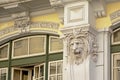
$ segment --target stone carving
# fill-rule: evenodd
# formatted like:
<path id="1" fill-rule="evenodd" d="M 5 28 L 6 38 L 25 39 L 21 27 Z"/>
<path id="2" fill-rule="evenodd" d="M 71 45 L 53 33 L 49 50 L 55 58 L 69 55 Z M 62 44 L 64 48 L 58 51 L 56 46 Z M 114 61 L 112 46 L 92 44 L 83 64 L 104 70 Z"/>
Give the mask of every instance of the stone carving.
<path id="1" fill-rule="evenodd" d="M 14 26 L 22 30 L 20 31 L 22 32 L 30 31 L 29 30 L 30 19 L 28 17 L 25 17 L 21 18 L 15 19 L 15 23 Z"/>
<path id="2" fill-rule="evenodd" d="M 23 13 L 13 14 L 12 16 L 14 19 L 14 26 L 17 28 L 21 29 L 21 32 L 25 32 L 29 31 L 30 20 L 29 13 L 27 12 L 21 12 Z"/>
<path id="3" fill-rule="evenodd" d="M 88 31 L 86 27 L 85 28 L 81 27 L 83 28 L 76 29 L 72 29 L 72 33 L 67 34 L 66 33 L 65 38 L 67 41 L 67 50 L 68 62 L 72 63 L 72 64 L 74 63 L 78 65 L 84 61 L 87 57 L 89 55 L 90 55 L 92 60 L 95 62 L 97 61 L 97 53 L 96 55 L 97 51 L 97 42 L 96 44 L 97 40 L 96 42 L 96 37 Z"/>

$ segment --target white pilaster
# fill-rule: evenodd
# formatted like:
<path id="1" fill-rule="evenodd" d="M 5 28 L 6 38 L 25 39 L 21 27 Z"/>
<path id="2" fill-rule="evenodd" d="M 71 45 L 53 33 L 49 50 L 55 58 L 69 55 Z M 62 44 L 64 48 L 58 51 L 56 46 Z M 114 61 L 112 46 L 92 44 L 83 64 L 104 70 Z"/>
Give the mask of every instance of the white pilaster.
<path id="1" fill-rule="evenodd" d="M 97 80 L 110 80 L 110 37 L 111 33 L 110 29 L 102 29 L 104 30 L 99 30 L 98 33 L 98 38 L 97 36 L 98 42 L 98 60 L 96 68 L 97 73 L 96 71 L 97 75 Z M 99 78 L 100 77 L 102 78 Z"/>

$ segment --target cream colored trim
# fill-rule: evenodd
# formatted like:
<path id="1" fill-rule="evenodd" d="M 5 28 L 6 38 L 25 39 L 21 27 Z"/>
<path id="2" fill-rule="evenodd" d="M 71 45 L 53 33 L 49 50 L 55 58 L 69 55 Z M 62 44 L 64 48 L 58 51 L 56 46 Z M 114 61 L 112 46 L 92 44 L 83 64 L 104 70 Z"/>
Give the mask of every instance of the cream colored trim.
<path id="1" fill-rule="evenodd" d="M 116 42 L 115 43 L 113 37 L 114 39 L 114 33 L 119 30 L 120 30 L 120 28 L 116 29 L 114 32 L 113 30 L 112 37 L 112 45 L 119 44 L 120 44 L 120 41 Z"/>
<path id="2" fill-rule="evenodd" d="M 12 57 L 13 59 L 26 57 L 34 56 L 41 55 L 45 54 L 46 46 L 46 36 L 44 35 L 38 35 L 36 36 L 31 36 L 22 38 L 15 40 L 14 40 L 12 44 L 13 44 L 12 49 Z M 42 53 L 29 54 L 29 39 L 32 37 L 43 37 L 45 39 L 44 44 L 44 52 Z M 14 44 L 16 41 L 23 40 L 24 39 L 28 39 L 28 54 L 27 55 L 19 56 L 15 57 L 14 54 Z"/>
<path id="3" fill-rule="evenodd" d="M 62 52 L 63 50 L 62 48 L 62 50 L 50 51 L 51 47 L 50 49 L 50 43 L 51 45 L 50 41 L 52 37 L 53 38 L 59 39 L 59 37 L 54 36 L 50 36 L 49 39 L 49 53 L 51 53 Z"/>
<path id="4" fill-rule="evenodd" d="M 7 45 L 8 45 L 8 49 L 7 56 L 6 58 L 0 58 L 0 62 L 2 60 L 7 60 L 9 56 L 9 43 L 7 43 L 1 46 L 0 47 L 1 48 Z"/>

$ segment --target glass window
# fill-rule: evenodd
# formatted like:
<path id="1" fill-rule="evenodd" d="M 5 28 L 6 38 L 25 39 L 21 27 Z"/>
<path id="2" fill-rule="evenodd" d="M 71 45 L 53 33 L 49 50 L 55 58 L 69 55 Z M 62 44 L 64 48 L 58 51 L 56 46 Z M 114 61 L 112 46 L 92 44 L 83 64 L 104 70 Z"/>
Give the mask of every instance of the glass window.
<path id="1" fill-rule="evenodd" d="M 63 44 L 62 40 L 57 37 L 50 37 L 50 52 L 58 52 L 62 50 L 63 48 Z"/>
<path id="2" fill-rule="evenodd" d="M 14 68 L 13 71 L 13 78 L 12 76 L 13 79 L 11 80 L 31 80 L 32 76 L 31 78 L 31 70 L 27 69 L 19 68 Z"/>
<path id="3" fill-rule="evenodd" d="M 45 46 L 44 44 L 45 42 L 45 38 L 43 37 L 31 37 L 30 40 L 30 54 L 43 53 L 45 49 L 44 50 Z"/>
<path id="4" fill-rule="evenodd" d="M 63 65 L 62 61 L 53 61 L 55 62 L 50 62 L 49 69 L 49 80 L 62 80 L 62 65 L 63 67 L 62 63 Z"/>
<path id="5" fill-rule="evenodd" d="M 13 41 L 13 57 L 24 57 L 34 55 L 38 54 L 36 55 L 43 53 L 41 54 L 45 53 L 45 43 L 46 41 L 45 36 L 29 36 L 31 37 L 27 37 Z"/>
<path id="6" fill-rule="evenodd" d="M 0 59 L 4 59 L 8 58 L 8 43 L 6 46 L 6 44 L 0 47 Z"/>
<path id="7" fill-rule="evenodd" d="M 120 42 L 120 29 L 119 29 L 115 31 L 114 30 L 113 37 L 113 42 Z"/>
<path id="8" fill-rule="evenodd" d="M 28 39 L 26 38 L 24 39 L 18 40 L 14 42 L 14 55 L 12 56 L 21 56 L 29 54 L 28 53 Z"/>
<path id="9" fill-rule="evenodd" d="M 34 71 L 34 80 L 44 80 L 45 79 L 44 74 L 44 69 L 45 71 L 44 67 L 45 68 L 44 64 L 40 64 L 42 65 L 35 66 Z"/>
<path id="10" fill-rule="evenodd" d="M 7 80 L 7 69 L 3 68 L 1 68 L 0 71 L 0 80 Z"/>
<path id="11" fill-rule="evenodd" d="M 15 69 L 14 72 L 14 77 L 13 75 L 14 80 L 20 80 L 20 70 Z"/>

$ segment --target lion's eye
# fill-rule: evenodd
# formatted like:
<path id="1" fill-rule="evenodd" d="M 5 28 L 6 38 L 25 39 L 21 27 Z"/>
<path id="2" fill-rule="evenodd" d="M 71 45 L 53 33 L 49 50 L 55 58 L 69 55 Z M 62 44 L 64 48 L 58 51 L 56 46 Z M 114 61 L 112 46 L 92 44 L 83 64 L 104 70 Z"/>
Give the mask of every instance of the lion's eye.
<path id="1" fill-rule="evenodd" d="M 78 45 L 79 45 L 79 42 L 75 43 Z"/>

